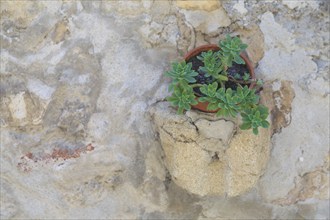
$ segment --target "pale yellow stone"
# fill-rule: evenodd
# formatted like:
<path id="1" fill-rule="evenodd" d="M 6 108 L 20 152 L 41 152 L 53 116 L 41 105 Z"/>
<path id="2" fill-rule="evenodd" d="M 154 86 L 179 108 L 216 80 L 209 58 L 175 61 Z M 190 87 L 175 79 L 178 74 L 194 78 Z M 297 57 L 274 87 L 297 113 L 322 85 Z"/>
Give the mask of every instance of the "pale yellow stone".
<path id="1" fill-rule="evenodd" d="M 69 30 L 67 25 L 67 21 L 63 20 L 65 21 L 61 21 L 56 24 L 55 30 L 53 34 L 52 39 L 56 44 L 64 40 L 66 35 L 69 34 Z"/>
<path id="2" fill-rule="evenodd" d="M 246 50 L 247 53 L 249 58 L 252 62 L 252 63 L 256 64 L 263 58 L 265 49 L 264 41 L 264 37 L 263 34 L 258 26 L 254 26 L 253 28 L 248 30 L 244 29 L 238 30 L 238 32 L 242 41 L 248 45 L 248 48 Z"/>
<path id="3" fill-rule="evenodd" d="M 221 7 L 217 9 L 210 12 L 203 10 L 181 10 L 184 15 L 187 22 L 189 22 L 194 29 L 203 33 L 208 34 L 216 33 L 221 27 L 228 27 L 231 23 L 231 21 L 225 10 Z"/>
<path id="4" fill-rule="evenodd" d="M 248 190 L 257 183 L 258 180 L 265 168 L 269 159 L 270 147 L 269 149 L 270 141 L 270 129 L 259 128 L 259 134 L 255 136 L 251 130 L 241 130 L 234 136 L 226 153 L 228 164 L 230 170 L 228 178 L 228 197 L 236 196 L 241 194 Z"/>
<path id="5" fill-rule="evenodd" d="M 199 10 L 212 11 L 219 8 L 220 6 L 220 2 L 217 0 L 177 0 L 176 2 L 178 7 L 189 10 Z"/>
<path id="6" fill-rule="evenodd" d="M 39 11 L 44 8 L 44 6 L 41 2 L 33 1 L 1 1 L 1 18 L 9 18 L 13 20 L 18 26 L 25 27 L 29 24 L 35 19 L 38 14 Z"/>
<path id="7" fill-rule="evenodd" d="M 204 114 L 195 115 L 192 119 L 188 115 L 180 116 L 176 115 L 175 110 L 171 108 L 165 103 L 159 103 L 152 111 L 153 118 L 155 122 L 165 156 L 164 158 L 166 166 L 173 178 L 172 179 L 176 184 L 192 193 L 203 196 L 208 195 L 222 195 L 226 194 L 231 197 L 242 194 L 255 186 L 266 166 L 269 158 L 271 129 L 259 129 L 259 135 L 254 135 L 251 130 L 241 131 L 236 124 L 233 129 L 232 122 L 228 122 L 223 119 L 217 119 L 217 121 L 209 121 L 210 129 L 217 131 L 224 130 L 229 130 L 237 129 L 233 137 L 229 137 L 228 143 L 223 143 L 222 136 L 218 137 L 210 136 L 203 131 L 200 121 L 207 121 Z"/>
<path id="8" fill-rule="evenodd" d="M 221 195 L 225 193 L 225 174 L 226 164 L 220 160 L 218 161 L 211 162 L 209 154 L 195 143 L 176 142 L 171 136 L 162 130 L 160 130 L 160 137 L 165 155 L 165 162 L 168 169 L 172 175 L 172 180 L 178 185 L 190 191 L 191 192 L 202 196 L 216 194 Z"/>
<path id="9" fill-rule="evenodd" d="M 123 16 L 132 17 L 138 16 L 145 12 L 145 11 L 149 10 L 149 6 L 145 4 L 140 0 L 132 1 L 112 1 L 108 0 L 106 1 L 102 1 L 101 5 L 102 3 L 101 9 L 104 13 L 109 14 L 115 14 Z"/>

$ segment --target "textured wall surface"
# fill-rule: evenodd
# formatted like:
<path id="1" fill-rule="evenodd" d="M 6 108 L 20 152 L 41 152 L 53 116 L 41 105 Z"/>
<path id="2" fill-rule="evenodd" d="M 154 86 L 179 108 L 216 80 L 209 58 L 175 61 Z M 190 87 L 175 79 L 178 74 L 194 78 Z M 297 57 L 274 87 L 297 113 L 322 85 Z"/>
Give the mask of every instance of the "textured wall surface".
<path id="1" fill-rule="evenodd" d="M 0 108 L 1 142 L 1 219 L 170 219 L 236 218 L 245 219 L 329 219 L 329 78 L 329 3 L 325 0 L 296 0 L 168 1 L 137 0 L 133 1 L 23 1 L 11 1 L 1 0 L 1 28 L 0 37 L 1 49 L 0 86 L 1 104 Z M 274 124 L 276 132 L 272 135 L 269 160 L 263 175 L 254 188 L 237 197 L 229 198 L 225 196 L 200 196 L 190 193 L 176 184 L 164 165 L 164 153 L 149 113 L 150 107 L 166 98 L 169 80 L 163 76 L 163 72 L 169 69 L 171 62 L 180 58 L 190 49 L 203 44 L 216 43 L 228 33 L 239 36 L 249 45 L 247 53 L 255 65 L 257 77 L 271 81 L 273 104 L 278 121 Z"/>

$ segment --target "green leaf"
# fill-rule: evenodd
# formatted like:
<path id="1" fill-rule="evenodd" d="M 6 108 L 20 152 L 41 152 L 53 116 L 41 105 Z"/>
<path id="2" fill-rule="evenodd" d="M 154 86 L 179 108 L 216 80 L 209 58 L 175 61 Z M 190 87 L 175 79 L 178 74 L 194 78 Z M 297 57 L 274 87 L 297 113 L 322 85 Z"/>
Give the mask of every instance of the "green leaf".
<path id="1" fill-rule="evenodd" d="M 241 114 L 242 118 L 243 121 L 248 119 L 248 118 L 247 114 L 242 112 Z"/>
<path id="2" fill-rule="evenodd" d="M 218 107 L 217 103 L 209 103 L 207 107 L 207 111 L 208 110 L 212 111 L 218 109 Z"/>
<path id="3" fill-rule="evenodd" d="M 243 123 L 240 127 L 240 129 L 245 130 L 247 130 L 251 128 L 251 124 L 247 123 Z"/>
<path id="4" fill-rule="evenodd" d="M 170 92 L 174 90 L 174 88 L 175 84 L 171 83 L 170 85 L 169 83 L 168 91 Z"/>
<path id="5" fill-rule="evenodd" d="M 248 81 L 250 77 L 250 74 L 248 73 L 244 73 L 243 79 L 244 81 Z"/>
<path id="6" fill-rule="evenodd" d="M 260 111 L 256 111 L 255 113 L 255 117 L 259 119 L 260 119 Z"/>
<path id="7" fill-rule="evenodd" d="M 216 76 L 217 79 L 223 81 L 228 81 L 228 77 L 220 74 Z"/>
<path id="8" fill-rule="evenodd" d="M 201 102 L 207 102 L 207 97 L 200 97 L 198 100 Z"/>
<path id="9" fill-rule="evenodd" d="M 186 102 L 184 103 L 183 104 L 183 108 L 188 111 L 189 110 L 191 109 L 190 103 L 192 102 L 188 103 Z"/>
<path id="10" fill-rule="evenodd" d="M 217 117 L 225 116 L 226 114 L 225 109 L 220 109 L 216 114 Z"/>
<path id="11" fill-rule="evenodd" d="M 241 51 L 245 50 L 248 46 L 247 44 L 241 44 L 240 47 Z"/>
<path id="12" fill-rule="evenodd" d="M 245 61 L 239 56 L 235 56 L 234 59 L 235 63 L 240 64 L 245 64 Z"/>
<path id="13" fill-rule="evenodd" d="M 167 97 L 166 100 L 170 102 L 176 101 L 177 100 L 176 97 L 170 96 L 171 97 Z"/>
<path id="14" fill-rule="evenodd" d="M 253 128 L 253 133 L 256 135 L 258 135 L 258 128 Z"/>
<path id="15" fill-rule="evenodd" d="M 192 83 L 196 82 L 196 79 L 191 76 L 188 76 L 185 78 L 187 82 Z"/>
<path id="16" fill-rule="evenodd" d="M 198 103 L 198 101 L 194 99 L 193 102 L 192 100 L 190 104 L 193 105 L 197 105 Z"/>
<path id="17" fill-rule="evenodd" d="M 238 73 L 237 72 L 234 76 L 234 78 L 239 80 L 241 77 L 242 76 Z M 240 88 L 239 86 L 238 88 Z"/>
<path id="18" fill-rule="evenodd" d="M 213 82 L 211 85 L 212 87 L 212 91 L 216 91 L 218 87 L 218 83 L 217 82 Z"/>
<path id="19" fill-rule="evenodd" d="M 257 85 L 260 86 L 264 85 L 263 84 L 263 81 L 260 79 L 257 80 Z"/>
<path id="20" fill-rule="evenodd" d="M 183 108 L 181 107 L 179 107 L 177 111 L 177 114 L 182 115 L 183 113 Z"/>
<path id="21" fill-rule="evenodd" d="M 228 111 L 227 112 L 229 116 L 234 117 L 236 116 L 236 111 L 234 109 L 230 108 L 226 110 Z"/>
<path id="22" fill-rule="evenodd" d="M 261 126 L 264 128 L 268 128 L 270 124 L 269 123 L 269 122 L 265 120 L 261 122 Z"/>
<path id="23" fill-rule="evenodd" d="M 268 108 L 262 105 L 259 105 L 258 108 L 259 113 L 260 111 L 261 117 L 262 118 L 264 119 L 268 117 L 268 110 L 269 112 Z"/>

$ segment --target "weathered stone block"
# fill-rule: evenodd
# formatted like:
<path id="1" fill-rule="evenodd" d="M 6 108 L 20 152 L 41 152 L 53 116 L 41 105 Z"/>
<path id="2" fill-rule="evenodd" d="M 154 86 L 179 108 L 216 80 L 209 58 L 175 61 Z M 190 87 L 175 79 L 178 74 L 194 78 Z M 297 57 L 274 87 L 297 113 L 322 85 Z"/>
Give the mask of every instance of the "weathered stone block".
<path id="1" fill-rule="evenodd" d="M 270 141 L 271 129 L 259 129 L 260 133 L 257 137 L 250 130 L 244 131 L 240 130 L 236 121 L 228 119 L 218 118 L 203 113 L 197 114 L 187 114 L 180 116 L 176 115 L 175 110 L 170 107 L 168 103 L 159 103 L 153 107 L 151 111 L 162 146 L 165 156 L 165 162 L 168 169 L 172 176 L 175 183 L 191 192 L 202 196 L 207 195 L 221 195 L 236 196 L 245 192 L 254 186 L 263 173 L 269 157 Z"/>
<path id="2" fill-rule="evenodd" d="M 217 32 L 219 28 L 224 27 L 228 27 L 231 23 L 231 21 L 226 12 L 221 6 L 220 8 L 215 10 L 211 12 L 200 10 L 190 11 L 192 10 L 181 10 L 184 15 L 187 22 L 192 25 L 192 26 L 196 31 L 200 31 L 203 33 L 209 34 L 213 34 Z"/>
<path id="3" fill-rule="evenodd" d="M 178 7 L 185 9 L 192 10 L 200 10 L 211 11 L 216 9 L 220 7 L 220 2 L 216 0 L 202 1 L 181 0 L 180 0 L 177 0 L 176 2 Z"/>

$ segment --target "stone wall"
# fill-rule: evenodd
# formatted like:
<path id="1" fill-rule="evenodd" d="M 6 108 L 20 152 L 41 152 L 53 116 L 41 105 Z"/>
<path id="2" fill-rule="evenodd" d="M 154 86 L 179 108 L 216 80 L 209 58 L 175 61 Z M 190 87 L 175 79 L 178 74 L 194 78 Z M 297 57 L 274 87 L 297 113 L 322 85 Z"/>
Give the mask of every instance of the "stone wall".
<path id="1" fill-rule="evenodd" d="M 243 218 L 322 219 L 329 218 L 329 14 L 329 1 L 253 0 L 217 1 L 153 1 L 149 0 L 123 1 L 5 1 L 1 2 L 1 31 L 0 35 L 1 51 L 0 83 L 1 105 L 1 219 L 43 219 L 47 218 L 62 219 L 82 218 L 93 219 L 177 218 L 186 219 L 219 218 Z M 203 44 L 216 43 L 228 33 L 239 36 L 250 45 L 246 51 L 255 66 L 257 76 L 271 82 L 272 96 L 278 120 L 271 140 L 270 159 L 263 175 L 255 187 L 239 196 L 228 198 L 224 196 L 198 196 L 187 191 L 173 181 L 164 163 L 166 158 L 149 113 L 152 105 L 163 100 L 168 95 L 167 86 L 170 80 L 163 76 L 163 72 L 169 69 L 171 62 L 180 58 L 190 49 Z M 289 84 L 293 91 L 287 90 Z"/>

